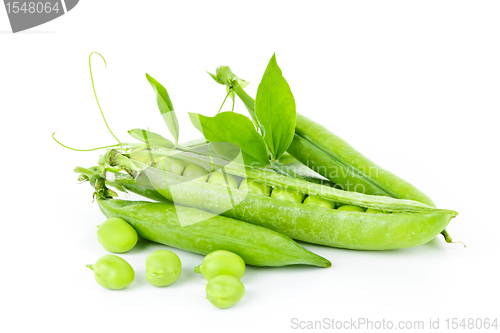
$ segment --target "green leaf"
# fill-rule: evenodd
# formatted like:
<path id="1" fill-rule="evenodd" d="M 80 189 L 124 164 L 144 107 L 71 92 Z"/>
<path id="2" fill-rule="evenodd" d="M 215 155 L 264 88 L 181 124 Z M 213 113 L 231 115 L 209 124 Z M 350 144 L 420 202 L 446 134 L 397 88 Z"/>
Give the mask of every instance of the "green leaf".
<path id="1" fill-rule="evenodd" d="M 255 106 L 255 113 L 263 133 L 264 139 L 272 155 L 273 160 L 277 160 L 286 150 L 292 141 L 295 129 L 296 115 L 296 107 L 294 98 L 290 88 L 283 75 L 276 61 L 275 55 L 273 55 L 267 67 L 257 91 Z"/>
<path id="2" fill-rule="evenodd" d="M 214 143 L 225 142 L 237 145 L 241 151 L 246 164 L 257 166 L 265 166 L 270 164 L 266 147 L 263 138 L 257 132 L 251 120 L 246 116 L 232 112 L 222 112 L 213 117 L 208 117 L 195 113 L 188 113 L 193 124 L 205 137 L 209 141 L 213 143 L 216 150 L 218 146 Z"/>
<path id="3" fill-rule="evenodd" d="M 212 78 L 213 79 L 218 83 L 223 85 L 226 83 L 221 81 L 217 78 L 217 76 L 207 71 L 207 72 Z"/>
<path id="4" fill-rule="evenodd" d="M 164 148 L 171 149 L 176 146 L 169 140 L 156 133 L 141 129 L 137 128 L 132 130 L 128 131 L 129 134 L 140 141 L 145 143 L 151 147 L 156 148 Z"/>
<path id="5" fill-rule="evenodd" d="M 179 137 L 179 126 L 177 118 L 171 101 L 167 91 L 162 85 L 148 74 L 146 72 L 146 77 L 149 82 L 153 88 L 156 94 L 157 102 L 160 112 L 169 130 L 174 138 L 176 144 L 178 143 Z"/>

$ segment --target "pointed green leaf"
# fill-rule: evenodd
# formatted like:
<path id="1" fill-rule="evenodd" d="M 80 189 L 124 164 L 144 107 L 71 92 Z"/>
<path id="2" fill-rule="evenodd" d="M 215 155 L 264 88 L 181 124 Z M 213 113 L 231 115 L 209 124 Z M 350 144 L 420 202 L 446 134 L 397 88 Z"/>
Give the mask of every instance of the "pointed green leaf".
<path id="1" fill-rule="evenodd" d="M 212 78 L 213 79 L 218 83 L 221 84 L 225 84 L 225 83 L 219 80 L 216 75 L 213 74 L 207 71 L 207 72 Z"/>
<path id="2" fill-rule="evenodd" d="M 157 102 L 160 112 L 166 124 L 174 139 L 177 145 L 179 138 L 179 126 L 177 118 L 171 101 L 167 91 L 161 84 L 148 74 L 146 72 L 146 77 L 149 82 L 153 88 L 156 94 Z"/>
<path id="3" fill-rule="evenodd" d="M 169 140 L 156 133 L 141 129 L 137 128 L 132 130 L 128 131 L 129 134 L 140 141 L 145 143 L 151 147 L 156 148 L 164 148 L 171 149 L 176 146 Z"/>
<path id="4" fill-rule="evenodd" d="M 227 142 L 237 145 L 241 151 L 246 164 L 258 166 L 265 166 L 270 164 L 266 147 L 263 138 L 257 132 L 251 120 L 246 116 L 232 112 L 222 112 L 213 117 L 208 117 L 195 113 L 188 113 L 193 124 L 205 137 L 209 141 L 213 143 L 222 142 Z"/>
<path id="5" fill-rule="evenodd" d="M 296 115 L 296 107 L 294 98 L 290 88 L 281 71 L 276 61 L 275 55 L 273 55 L 268 65 L 258 89 L 255 104 L 255 113 L 263 133 L 264 139 L 271 153 L 274 160 L 277 160 L 286 150 L 292 141 L 295 129 Z"/>

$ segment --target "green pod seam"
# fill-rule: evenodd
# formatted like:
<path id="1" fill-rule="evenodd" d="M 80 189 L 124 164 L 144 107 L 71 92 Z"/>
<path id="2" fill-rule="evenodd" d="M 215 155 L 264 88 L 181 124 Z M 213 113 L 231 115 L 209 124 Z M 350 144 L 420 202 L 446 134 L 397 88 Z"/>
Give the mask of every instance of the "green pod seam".
<path id="1" fill-rule="evenodd" d="M 166 186 L 164 181 L 153 168 L 146 168 L 145 172 L 152 184 L 166 198 L 184 206 L 193 207 L 258 225 L 281 233 L 294 239 L 312 243 L 335 247 L 364 250 L 385 250 L 412 247 L 426 243 L 442 231 L 457 214 L 453 211 L 441 210 L 437 209 L 417 212 L 397 212 L 390 214 L 373 214 L 341 211 L 321 208 L 283 201 L 234 189 L 231 190 L 231 202 L 228 202 L 228 192 L 226 187 L 199 182 L 185 182 L 180 186 Z M 368 199 L 372 197 L 375 201 L 379 197 L 363 195 Z M 371 208 L 377 208 L 377 204 L 371 204 Z M 391 200 L 400 201 L 396 199 L 385 198 Z M 233 201 L 238 204 L 232 206 Z"/>
<path id="2" fill-rule="evenodd" d="M 331 132 L 323 126 L 298 113 L 294 138 L 287 151 L 302 163 L 329 180 L 344 187 L 348 191 L 360 192 L 371 195 L 389 196 L 394 198 L 418 201 L 430 206 L 436 206 L 430 198 L 411 184 L 392 173 L 382 168 L 357 151 L 345 141 Z"/>
<path id="3" fill-rule="evenodd" d="M 140 237 L 156 242 L 188 251 L 205 255 L 216 250 L 225 250 L 237 253 L 248 265 L 263 266 L 279 266 L 299 264 L 311 265 L 321 267 L 330 267 L 331 263 L 326 259 L 307 250 L 288 237 L 277 232 L 258 226 L 222 216 L 215 215 L 198 209 L 175 205 L 171 202 L 149 202 L 99 198 L 98 202 L 101 210 L 106 217 L 118 217 L 123 219 L 133 226 Z M 194 221 L 201 221 L 192 224 L 181 226 L 178 219 L 177 213 L 192 217 Z"/>

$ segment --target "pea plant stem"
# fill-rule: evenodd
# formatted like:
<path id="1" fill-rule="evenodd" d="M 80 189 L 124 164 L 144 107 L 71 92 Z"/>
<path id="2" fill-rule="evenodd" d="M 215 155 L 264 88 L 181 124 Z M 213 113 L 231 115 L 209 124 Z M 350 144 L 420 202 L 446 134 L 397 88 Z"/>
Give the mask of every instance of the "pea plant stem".
<path id="1" fill-rule="evenodd" d="M 217 114 L 219 114 L 223 107 L 228 97 L 231 92 L 231 90 L 229 90 L 226 96 L 223 101 L 222 105 L 221 105 L 219 110 L 218 110 Z M 233 103 L 234 104 L 234 100 Z M 232 106 L 234 107 L 234 105 Z"/>

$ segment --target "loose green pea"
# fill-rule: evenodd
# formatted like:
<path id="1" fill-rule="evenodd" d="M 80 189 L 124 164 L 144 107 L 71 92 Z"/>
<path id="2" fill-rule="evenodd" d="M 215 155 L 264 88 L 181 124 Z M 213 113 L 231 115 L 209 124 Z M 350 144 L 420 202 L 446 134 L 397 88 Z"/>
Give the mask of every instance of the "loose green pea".
<path id="1" fill-rule="evenodd" d="M 174 252 L 167 250 L 158 250 L 148 255 L 146 262 L 146 278 L 151 284 L 158 287 L 162 287 L 170 285 L 176 281 L 181 274 L 182 268 L 180 259 Z"/>
<path id="2" fill-rule="evenodd" d="M 184 162 L 181 160 L 176 159 L 168 157 L 164 157 L 160 158 L 156 165 L 160 169 L 166 172 L 174 173 L 175 174 L 180 175 L 183 173 L 185 166 Z"/>
<path id="3" fill-rule="evenodd" d="M 305 194 L 299 192 L 288 190 L 285 188 L 281 188 L 275 187 L 271 193 L 271 197 L 277 199 L 291 202 L 300 203 L 304 200 Z"/>
<path id="4" fill-rule="evenodd" d="M 244 179 L 241 183 L 239 187 L 239 189 L 246 192 L 260 195 L 269 196 L 271 192 L 271 186 L 262 183 L 257 181 Z"/>
<path id="5" fill-rule="evenodd" d="M 200 181 L 206 181 L 208 177 L 208 171 L 206 170 L 202 167 L 196 164 L 190 163 L 185 168 L 182 174 L 184 176 L 190 179 Z"/>
<path id="6" fill-rule="evenodd" d="M 232 306 L 238 302 L 245 294 L 245 290 L 244 286 L 239 279 L 233 276 L 229 275 L 219 275 L 212 279 L 207 283 L 206 289 L 207 299 L 215 306 L 222 309 L 228 308 Z"/>
<path id="7" fill-rule="evenodd" d="M 133 268 L 123 259 L 114 255 L 105 255 L 100 258 L 97 261 L 94 265 L 87 265 L 94 273 L 95 279 L 100 285 L 108 289 L 117 290 L 125 288 L 133 282 L 135 274 Z"/>
<path id="8" fill-rule="evenodd" d="M 136 245 L 138 238 L 137 233 L 134 228 L 121 218 L 110 218 L 98 226 L 97 234 L 98 240 L 103 247 L 107 250 L 114 253 L 123 253 L 129 251 Z"/>
<path id="9" fill-rule="evenodd" d="M 245 270 L 245 263 L 241 257 L 234 253 L 229 251 L 221 250 L 216 251 L 212 252 L 205 257 L 201 265 L 195 268 L 195 272 L 203 274 L 205 278 L 209 281 L 215 277 L 221 275 L 229 275 L 233 276 L 239 280 L 244 274 Z"/>
<path id="10" fill-rule="evenodd" d="M 379 214 L 383 214 L 383 211 L 378 209 L 368 208 L 366 211 L 366 213 Z"/>
<path id="11" fill-rule="evenodd" d="M 363 212 L 365 212 L 365 208 L 359 207 L 360 206 L 349 205 L 345 205 L 340 207 L 336 210 L 345 211 Z"/>
<path id="12" fill-rule="evenodd" d="M 328 200 L 327 200 L 313 196 L 309 196 L 302 202 L 306 205 L 309 205 L 324 208 L 331 209 L 335 209 L 335 202 Z"/>
<path id="13" fill-rule="evenodd" d="M 210 176 L 208 180 L 208 184 L 209 183 L 226 186 L 226 183 L 224 175 L 219 171 L 214 171 Z M 238 183 L 239 183 L 238 179 L 234 176 L 226 173 L 228 184 L 231 188 L 238 188 Z"/>

